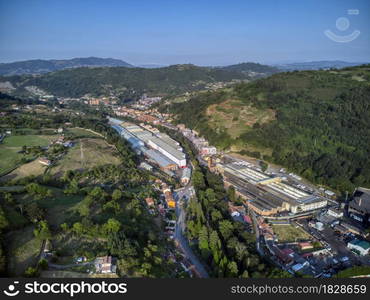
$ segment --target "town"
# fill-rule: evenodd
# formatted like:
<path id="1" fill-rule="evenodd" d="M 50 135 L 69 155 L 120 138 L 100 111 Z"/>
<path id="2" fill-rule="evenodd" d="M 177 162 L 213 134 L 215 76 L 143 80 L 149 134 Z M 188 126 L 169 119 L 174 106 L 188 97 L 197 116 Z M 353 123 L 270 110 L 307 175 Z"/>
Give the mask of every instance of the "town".
<path id="1" fill-rule="evenodd" d="M 269 256 L 277 266 L 293 274 L 297 273 L 315 277 L 331 277 L 339 271 L 354 265 L 370 265 L 370 244 L 368 240 L 369 232 L 368 227 L 370 208 L 370 190 L 358 187 L 343 203 L 337 202 L 335 193 L 322 187 L 302 183 L 302 178 L 281 168 L 271 171 L 263 172 L 259 164 L 254 160 L 245 160 L 222 153 L 218 153 L 215 147 L 209 145 L 205 137 L 200 137 L 196 131 L 186 128 L 183 124 L 171 125 L 171 116 L 158 113 L 155 109 L 149 109 L 144 112 L 133 108 L 121 108 L 116 110 L 116 115 L 133 118 L 141 123 L 142 128 L 111 118 L 114 127 L 121 125 L 121 135 L 130 142 L 138 154 L 143 154 L 148 162 L 153 162 L 166 172 L 170 169 L 185 168 L 177 175 L 185 185 L 189 183 L 190 166 L 186 166 L 185 156 L 176 152 L 182 150 L 178 143 L 164 134 L 162 138 L 169 143 L 162 142 L 160 146 L 150 140 L 163 135 L 149 125 L 160 125 L 179 132 L 190 141 L 199 153 L 198 160 L 214 172 L 223 176 L 225 188 L 233 187 L 236 193 L 242 200 L 242 205 L 229 204 L 231 215 L 254 226 L 257 242 L 256 246 L 261 256 Z M 150 155 L 148 151 L 159 151 L 167 157 L 165 158 L 158 153 Z M 124 128 L 134 135 L 123 134 Z M 147 151 L 145 143 L 152 149 Z M 174 172 L 169 175 L 175 176 Z"/>
<path id="2" fill-rule="evenodd" d="M 179 141 L 170 136 L 171 132 L 179 134 L 189 142 L 195 150 L 198 163 L 223 179 L 224 187 L 228 190 L 233 189 L 237 199 L 236 203 L 228 200 L 229 214 L 235 221 L 243 223 L 256 237 L 256 249 L 260 256 L 264 257 L 277 267 L 294 275 L 317 277 L 331 277 L 340 271 L 352 266 L 370 265 L 369 252 L 370 248 L 368 224 L 370 209 L 370 190 L 360 187 L 347 197 L 346 202 L 338 202 L 334 192 L 324 187 L 313 185 L 297 175 L 277 166 L 261 167 L 261 161 L 251 158 L 242 158 L 218 150 L 196 131 L 188 128 L 183 124 L 174 124 L 172 114 L 161 113 L 155 108 L 155 104 L 161 101 L 161 97 L 150 97 L 143 95 L 139 101 L 132 105 L 118 106 L 116 101 L 106 97 L 99 99 L 59 99 L 60 104 L 69 104 L 75 101 L 80 101 L 97 111 L 104 110 L 109 111 L 108 123 L 130 146 L 140 160 L 139 168 L 156 175 L 157 179 L 154 186 L 162 196 L 157 200 L 151 197 L 144 198 L 149 214 L 159 215 L 166 225 L 164 234 L 175 243 L 182 258 L 178 261 L 185 272 L 192 277 L 209 277 L 202 262 L 192 250 L 185 236 L 186 228 L 184 221 L 187 205 L 196 193 L 192 184 L 193 167 L 189 155 Z M 59 137 L 43 150 L 45 155 L 39 157 L 38 163 L 49 166 L 64 155 L 66 149 L 74 147 L 74 141 L 66 138 L 62 127 L 56 130 Z M 116 274 L 115 257 L 107 256 L 87 261 L 86 257 L 77 257 L 74 264 L 84 266 L 89 273 L 101 274 Z M 57 155 L 47 157 L 47 150 L 54 145 L 63 146 Z M 50 260 L 51 250 L 50 242 L 46 241 L 43 257 Z M 17 111 L 34 109 L 29 105 L 22 107 L 13 105 L 12 110 Z M 49 268 L 64 269 L 62 265 L 49 262 Z M 12 134 L 11 127 L 1 136 L 1 140 Z M 56 113 L 62 110 L 54 106 L 52 112 Z M 165 183 L 168 179 L 172 180 L 172 184 Z M 169 255 L 176 261 L 174 253 Z M 84 112 L 74 112 L 83 116 Z"/>

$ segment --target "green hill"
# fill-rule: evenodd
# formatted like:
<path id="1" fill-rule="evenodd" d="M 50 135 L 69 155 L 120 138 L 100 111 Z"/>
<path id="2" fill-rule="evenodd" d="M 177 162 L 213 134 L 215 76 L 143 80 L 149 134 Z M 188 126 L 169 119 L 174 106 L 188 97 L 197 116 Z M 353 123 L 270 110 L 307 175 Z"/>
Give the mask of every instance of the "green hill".
<path id="1" fill-rule="evenodd" d="M 240 80 L 244 80 L 250 77 L 242 72 L 227 71 L 220 69 L 215 69 L 190 65 L 175 65 L 168 67 L 151 69 L 118 67 L 110 68 L 77 68 L 64 70 L 37 76 L 16 76 L 0 77 L 0 82 L 10 82 L 16 88 L 15 95 L 27 87 L 34 86 L 47 92 L 57 96 L 68 97 L 79 97 L 89 93 L 93 95 L 109 95 L 113 93 L 126 96 L 133 95 L 140 95 L 145 92 L 152 93 L 173 94 L 202 89 L 208 84 L 216 82 L 228 82 L 236 79 Z"/>
<path id="2" fill-rule="evenodd" d="M 51 72 L 68 68 L 85 67 L 133 67 L 133 66 L 124 61 L 116 59 L 109 58 L 88 57 L 84 58 L 77 58 L 61 60 L 40 60 L 42 59 L 33 60 L 21 61 L 9 63 L 0 63 L 0 75 L 6 75 L 11 76 L 11 75 L 34 74 L 41 74 Z"/>
<path id="3" fill-rule="evenodd" d="M 199 131 L 214 144 L 222 148 L 255 156 L 283 165 L 313 181 L 329 185 L 341 191 L 352 191 L 354 186 L 370 186 L 370 64 L 341 70 L 315 71 L 298 71 L 278 74 L 252 82 L 239 84 L 233 88 L 213 92 L 201 93 L 184 103 L 171 104 L 169 110 L 176 115 L 177 121 Z"/>

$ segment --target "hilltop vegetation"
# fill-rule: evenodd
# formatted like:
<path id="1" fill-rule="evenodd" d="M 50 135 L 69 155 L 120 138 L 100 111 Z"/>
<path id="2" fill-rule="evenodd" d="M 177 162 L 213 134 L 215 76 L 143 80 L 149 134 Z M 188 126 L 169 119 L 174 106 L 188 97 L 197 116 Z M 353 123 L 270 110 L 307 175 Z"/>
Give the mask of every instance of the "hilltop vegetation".
<path id="1" fill-rule="evenodd" d="M 133 67 L 133 66 L 121 60 L 116 59 L 108 58 L 86 57 L 88 58 L 77 58 L 62 60 L 40 60 L 42 59 L 33 60 L 21 61 L 9 63 L 4 63 L 0 64 L 0 75 L 7 75 L 5 76 L 28 74 L 41 74 L 55 71 L 69 68 L 84 67 L 116 67 L 120 66 L 127 67 Z"/>
<path id="2" fill-rule="evenodd" d="M 33 90 L 37 89 L 56 96 L 67 97 L 80 97 L 88 94 L 97 96 L 104 95 L 114 95 L 125 98 L 136 98 L 140 96 L 144 93 L 149 93 L 167 95 L 174 95 L 186 92 L 201 90 L 214 83 L 225 82 L 231 82 L 237 80 L 245 80 L 257 78 L 275 73 L 277 69 L 273 67 L 251 63 L 246 63 L 242 64 L 215 68 L 205 67 L 201 67 L 189 64 L 150 69 L 129 67 L 70 68 L 55 72 L 36 76 L 24 75 L 4 76 L 0 78 L 0 84 L 4 87 L 8 87 L 9 91 L 15 95 L 30 95 L 30 88 Z"/>
<path id="3" fill-rule="evenodd" d="M 223 70 L 234 71 L 245 73 L 251 75 L 253 74 L 251 73 L 256 73 L 257 76 L 261 77 L 265 75 L 269 75 L 280 72 L 280 70 L 276 67 L 265 65 L 264 65 L 257 63 L 248 62 L 246 63 L 241 63 L 224 67 L 222 67 Z"/>
<path id="4" fill-rule="evenodd" d="M 127 97 L 139 96 L 143 93 L 172 94 L 195 90 L 203 89 L 207 83 L 224 81 L 225 82 L 235 79 L 248 79 L 248 76 L 240 72 L 227 71 L 220 69 L 214 69 L 189 65 L 175 65 L 170 67 L 151 69 L 118 67 L 114 68 L 79 68 L 69 69 L 38 76 L 12 76 L 0 78 L 0 82 L 9 82 L 20 91 L 25 91 L 25 87 L 30 86 L 34 86 L 47 92 L 57 96 L 68 97 L 80 97 L 86 94 L 99 95 L 109 95 L 113 93 Z"/>
<path id="5" fill-rule="evenodd" d="M 215 92 L 201 93 L 186 102 L 170 106 L 170 111 L 177 115 L 177 122 L 182 123 L 201 132 L 212 143 L 224 149 L 234 150 L 283 165 L 317 183 L 327 184 L 340 191 L 352 191 L 354 186 L 370 186 L 370 65 L 365 65 L 341 70 L 315 71 L 308 71 L 281 73 L 254 82 L 238 84 L 233 88 Z M 210 109 L 223 113 L 226 122 L 215 122 L 216 114 L 209 114 Z M 255 111 L 248 121 L 242 112 L 251 108 Z M 233 135 L 228 127 L 232 119 L 232 130 L 238 133 Z M 225 103 L 230 104 L 225 110 Z M 261 119 L 256 116 L 266 116 Z"/>

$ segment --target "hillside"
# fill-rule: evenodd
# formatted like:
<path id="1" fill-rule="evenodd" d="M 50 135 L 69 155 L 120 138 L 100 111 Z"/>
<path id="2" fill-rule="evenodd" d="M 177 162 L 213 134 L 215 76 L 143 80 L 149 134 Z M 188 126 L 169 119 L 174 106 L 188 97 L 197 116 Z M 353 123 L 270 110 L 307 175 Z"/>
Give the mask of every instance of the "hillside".
<path id="1" fill-rule="evenodd" d="M 14 88 L 9 90 L 16 94 L 26 91 L 27 87 L 35 87 L 53 95 L 65 97 L 80 97 L 86 94 L 99 95 L 107 95 L 114 94 L 126 97 L 140 96 L 144 92 L 151 93 L 172 94 L 195 90 L 203 89 L 207 84 L 218 82 L 228 82 L 234 80 L 243 80 L 251 78 L 244 73 L 196 66 L 192 65 L 174 65 L 168 67 L 151 69 L 118 67 L 114 68 L 76 68 L 59 71 L 37 76 L 18 76 L 0 77 L 0 86 L 9 85 Z"/>
<path id="2" fill-rule="evenodd" d="M 329 185 L 340 191 L 352 191 L 354 186 L 370 186 L 370 65 L 365 65 L 334 71 L 308 71 L 281 73 L 252 82 L 239 84 L 232 89 L 219 90 L 215 92 L 201 93 L 184 103 L 173 104 L 170 109 L 177 117 L 177 122 L 182 123 L 201 132 L 212 143 L 222 148 L 258 157 L 283 165 L 315 182 Z"/>
<path id="3" fill-rule="evenodd" d="M 77 58 L 62 60 L 31 60 L 8 63 L 0 63 L 0 75 L 6 76 L 28 74 L 41 74 L 65 69 L 69 68 L 86 67 L 134 67 L 123 60 L 108 58 L 86 57 L 88 58 Z"/>
<path id="4" fill-rule="evenodd" d="M 241 63 L 224 67 L 221 67 L 220 69 L 229 71 L 240 72 L 247 74 L 251 76 L 260 77 L 271 75 L 282 71 L 275 67 L 267 65 L 263 65 L 258 63 L 246 62 L 248 63 Z"/>

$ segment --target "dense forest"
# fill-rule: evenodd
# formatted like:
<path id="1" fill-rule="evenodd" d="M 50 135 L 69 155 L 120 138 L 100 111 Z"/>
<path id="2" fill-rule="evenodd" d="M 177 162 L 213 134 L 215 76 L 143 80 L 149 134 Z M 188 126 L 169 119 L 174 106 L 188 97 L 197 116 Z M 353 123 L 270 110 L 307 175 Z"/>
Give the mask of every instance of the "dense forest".
<path id="1" fill-rule="evenodd" d="M 110 68 L 75 68 L 55 72 L 37 76 L 9 76 L 0 78 L 0 82 L 9 82 L 17 89 L 16 93 L 28 86 L 35 86 L 47 92 L 57 96 L 68 97 L 80 97 L 86 94 L 97 95 L 110 95 L 111 93 L 127 95 L 130 93 L 140 95 L 145 92 L 149 93 L 164 94 L 174 94 L 189 91 L 203 89 L 206 84 L 217 82 L 227 82 L 235 79 L 244 80 L 250 77 L 242 72 L 234 71 L 228 71 L 221 69 L 215 69 L 190 65 L 175 65 L 173 66 L 153 69 L 120 67 Z"/>
<path id="2" fill-rule="evenodd" d="M 256 157 L 280 164 L 317 183 L 328 185 L 340 191 L 352 191 L 355 186 L 370 186 L 370 69 L 368 65 L 339 70 L 315 71 L 299 71 L 276 74 L 268 78 L 261 79 L 254 82 L 238 84 L 232 89 L 214 92 L 201 93 L 186 102 L 172 105 L 168 108 L 162 108 L 177 115 L 177 122 L 184 123 L 191 128 L 197 129 L 212 143 L 222 148 L 227 149 L 234 144 L 242 143 L 246 146 L 251 145 L 263 149 L 270 149 L 272 154 L 261 157 L 259 152 L 254 153 Z M 206 115 L 205 111 L 210 105 L 221 103 L 228 99 L 237 99 L 245 106 L 251 106 L 261 111 L 266 110 L 274 110 L 276 117 L 273 121 L 261 124 L 257 122 L 252 126 L 244 125 L 248 129 L 236 139 L 232 138 L 224 128 L 211 127 L 209 123 L 210 116 Z"/>

